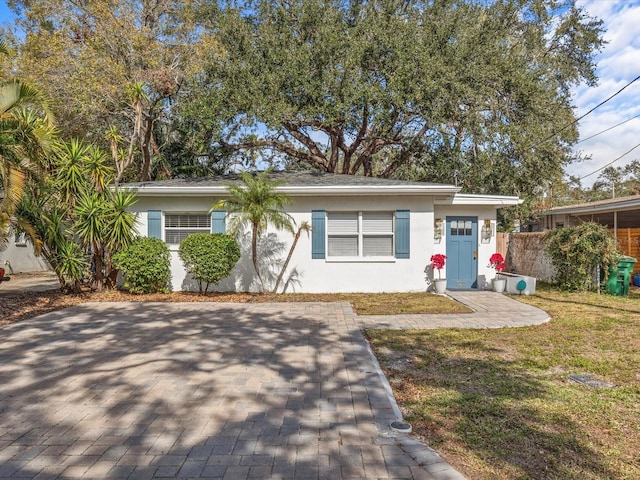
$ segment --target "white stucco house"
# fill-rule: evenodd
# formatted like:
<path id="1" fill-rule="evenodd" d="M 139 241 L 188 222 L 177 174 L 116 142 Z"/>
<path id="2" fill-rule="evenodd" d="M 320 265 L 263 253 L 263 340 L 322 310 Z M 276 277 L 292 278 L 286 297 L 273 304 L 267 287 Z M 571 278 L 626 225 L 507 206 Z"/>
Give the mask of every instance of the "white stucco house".
<path id="1" fill-rule="evenodd" d="M 448 257 L 443 277 L 447 277 L 447 288 L 486 288 L 496 272 L 488 267 L 489 258 L 495 251 L 496 212 L 498 208 L 519 204 L 518 197 L 460 194 L 458 186 L 334 174 L 304 172 L 272 174 L 286 182 L 278 189 L 293 199 L 287 211 L 299 225 L 305 220 L 312 225 L 312 234 L 301 236 L 286 273 L 283 288 L 289 292 L 397 292 L 424 291 L 428 286 L 430 258 L 435 253 L 444 253 Z M 172 257 L 172 286 L 174 290 L 196 289 L 186 273 L 177 252 L 180 240 L 192 232 L 226 232 L 226 211 L 209 211 L 216 201 L 226 197 L 228 184 L 239 180 L 233 176 L 213 177 L 132 183 L 123 186 L 137 193 L 138 201 L 134 208 L 138 216 L 139 234 L 160 238 L 168 244 Z M 260 244 L 263 277 L 271 281 L 276 277 L 293 241 L 291 233 L 270 231 Z M 240 240 L 244 255 L 230 277 L 217 286 L 218 290 L 250 291 L 256 289 L 247 235 Z"/>
<path id="2" fill-rule="evenodd" d="M 15 234 L 11 233 L 8 240 L 8 244 L 0 250 L 0 267 L 5 269 L 6 275 L 30 272 L 34 272 L 49 271 L 51 267 L 43 256 L 36 255 L 33 245 L 25 234 Z"/>

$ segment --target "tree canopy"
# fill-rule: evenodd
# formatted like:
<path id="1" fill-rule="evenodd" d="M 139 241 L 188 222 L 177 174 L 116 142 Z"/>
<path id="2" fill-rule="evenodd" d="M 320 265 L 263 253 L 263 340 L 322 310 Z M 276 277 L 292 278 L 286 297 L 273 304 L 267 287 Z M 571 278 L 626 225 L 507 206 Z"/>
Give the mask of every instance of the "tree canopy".
<path id="1" fill-rule="evenodd" d="M 78 137 L 109 148 L 118 167 L 118 178 L 147 180 L 154 175 L 168 175 L 164 152 L 172 143 L 173 109 L 188 78 L 198 72 L 201 54 L 215 55 L 215 41 L 207 34 L 196 35 L 188 2 L 174 2 L 166 0 L 100 0 L 85 2 L 66 0 L 8 0 L 8 4 L 18 13 L 18 24 L 24 35 L 24 40 L 17 40 L 20 54 L 16 67 L 24 79 L 37 86 L 51 98 L 62 136 L 67 140 Z M 123 171 L 130 167 L 128 174 Z"/>
<path id="2" fill-rule="evenodd" d="M 237 2 L 138 0 L 77 2 L 69 0 L 10 0 L 25 36 L 18 40 L 20 55 L 15 67 L 53 100 L 63 138 L 82 137 L 109 149 L 117 167 L 117 180 L 217 174 L 235 162 L 247 167 L 272 165 L 289 168 L 308 168 L 331 172 L 455 183 L 468 192 L 511 194 L 534 199 L 542 187 L 561 180 L 566 165 L 573 160 L 571 145 L 578 139 L 570 89 L 578 83 L 595 84 L 594 59 L 602 44 L 602 24 L 570 0 L 372 0 L 250 0 Z"/>
<path id="3" fill-rule="evenodd" d="M 208 4 L 199 11 L 203 29 L 218 39 L 225 54 L 211 58 L 179 114 L 199 136 L 207 135 L 211 152 L 238 154 L 243 162 L 255 162 L 256 156 L 289 167 L 313 168 L 329 172 L 387 177 L 392 176 L 456 183 L 468 191 L 528 195 L 546 181 L 561 178 L 564 166 L 572 159 L 570 147 L 577 137 L 575 124 L 563 129 L 574 120 L 569 87 L 580 82 L 595 83 L 594 56 L 602 44 L 600 22 L 591 18 L 572 1 L 532 0 L 506 0 L 487 2 L 449 0 L 413 1 L 262 0 L 231 5 Z"/>

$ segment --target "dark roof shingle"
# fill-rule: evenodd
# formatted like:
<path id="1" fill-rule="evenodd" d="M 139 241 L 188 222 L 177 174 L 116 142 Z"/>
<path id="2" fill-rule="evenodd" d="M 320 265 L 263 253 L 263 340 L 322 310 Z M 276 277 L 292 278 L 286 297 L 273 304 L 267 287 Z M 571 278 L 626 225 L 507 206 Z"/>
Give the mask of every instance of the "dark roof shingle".
<path id="1" fill-rule="evenodd" d="M 410 181 L 353 175 L 348 175 L 319 172 L 272 172 L 272 179 L 283 180 L 288 186 L 412 186 L 437 186 L 441 184 L 426 182 Z M 122 185 L 126 187 L 137 188 L 148 186 L 163 187 L 185 187 L 192 186 L 205 187 L 240 182 L 240 177 L 236 174 L 196 178 L 179 178 L 166 180 L 130 183 Z"/>

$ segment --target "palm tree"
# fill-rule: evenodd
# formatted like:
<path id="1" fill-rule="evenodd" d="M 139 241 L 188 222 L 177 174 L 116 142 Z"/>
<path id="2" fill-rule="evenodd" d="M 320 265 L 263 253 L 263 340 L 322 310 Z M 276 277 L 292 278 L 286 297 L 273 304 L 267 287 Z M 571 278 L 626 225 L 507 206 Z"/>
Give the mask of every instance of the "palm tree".
<path id="1" fill-rule="evenodd" d="M 113 163 L 118 171 L 118 178 L 121 176 L 120 173 L 121 166 L 120 161 L 121 158 L 119 145 L 124 141 L 123 137 L 119 133 L 117 127 L 114 125 L 110 125 L 108 132 L 105 135 L 105 139 L 109 141 L 110 150 L 113 162 Z"/>
<path id="2" fill-rule="evenodd" d="M 15 216 L 16 210 L 24 194 L 29 180 L 40 180 L 44 171 L 46 159 L 50 151 L 55 133 L 53 121 L 45 97 L 37 89 L 18 80 L 13 79 L 0 82 L 0 191 L 3 195 L 0 199 L 0 243 L 6 242 L 10 226 L 20 223 Z M 10 57 L 10 49 L 0 37 L 0 57 Z"/>
<path id="3" fill-rule="evenodd" d="M 58 277 L 62 291 L 66 293 L 78 293 L 85 275 L 89 268 L 85 253 L 68 233 L 71 229 L 68 219 L 69 205 L 64 202 L 60 201 L 59 190 L 53 183 L 49 182 L 37 189 L 28 191 L 20 205 L 17 214 L 18 218 L 25 218 L 35 231 L 34 233 L 28 233 L 31 239 L 37 238 L 41 240 L 41 253 L 51 266 Z"/>
<path id="4" fill-rule="evenodd" d="M 75 221 L 73 231 L 85 249 L 91 253 L 93 264 L 92 287 L 99 290 L 105 286 L 111 286 L 116 283 L 111 266 L 111 254 L 129 245 L 134 238 L 135 215 L 128 210 L 135 202 L 135 195 L 125 190 L 109 190 L 107 186 L 115 176 L 115 171 L 107 162 L 107 155 L 99 147 L 93 146 L 84 147 L 81 142 L 70 142 L 64 151 L 68 154 L 60 158 L 61 166 L 58 178 L 62 186 L 61 190 L 75 199 L 75 208 L 73 214 Z M 74 176 L 69 173 L 76 169 Z"/>
<path id="5" fill-rule="evenodd" d="M 117 270 L 113 269 L 112 264 L 112 257 L 114 253 L 131 245 L 135 237 L 135 227 L 137 220 L 136 215 L 129 210 L 137 201 L 134 193 L 124 190 L 116 190 L 114 191 L 106 191 L 109 201 L 108 218 L 106 227 L 105 246 L 105 265 L 106 279 L 108 283 L 107 287 L 112 287 L 116 285 Z"/>
<path id="6" fill-rule="evenodd" d="M 109 184 L 111 184 L 116 174 L 115 168 L 111 166 L 107 154 L 99 147 L 91 144 L 85 158 L 84 165 L 87 176 L 90 183 L 95 189 L 98 192 L 103 192 Z"/>
<path id="7" fill-rule="evenodd" d="M 127 246 L 133 240 L 136 216 L 129 211 L 135 200 L 135 195 L 128 191 L 108 188 L 117 173 L 109 163 L 109 156 L 97 146 L 84 144 L 80 139 L 66 143 L 58 142 L 51 158 L 53 174 L 46 177 L 44 181 L 30 188 L 20 205 L 19 213 L 31 222 L 38 238 L 42 239 L 42 253 L 49 262 L 58 276 L 63 291 L 72 292 L 79 291 L 81 283 L 89 272 L 92 288 L 99 289 L 115 285 L 116 272 L 112 270 L 111 257 L 116 251 Z M 32 242 L 35 236 L 30 234 Z"/>
<path id="8" fill-rule="evenodd" d="M 0 37 L 0 54 L 4 55 L 5 56 L 10 56 L 10 50 L 7 44 L 2 37 L 1 39 Z"/>
<path id="9" fill-rule="evenodd" d="M 61 189 L 61 193 L 63 197 L 63 201 L 72 205 L 76 202 L 80 194 L 86 190 L 89 183 L 85 166 L 90 154 L 91 146 L 84 144 L 81 140 L 74 139 L 69 142 L 60 143 L 56 147 L 56 180 Z"/>
<path id="10" fill-rule="evenodd" d="M 258 265 L 258 253 L 257 248 L 258 240 L 266 230 L 269 223 L 279 230 L 285 230 L 294 234 L 294 220 L 288 213 L 284 212 L 284 207 L 292 202 L 290 197 L 275 190 L 285 182 L 270 179 L 270 170 L 254 174 L 246 172 L 239 173 L 243 185 L 232 184 L 228 186 L 229 198 L 218 201 L 210 210 L 217 210 L 222 209 L 226 210 L 229 221 L 229 231 L 233 234 L 239 233 L 248 225 L 251 229 L 251 249 L 253 266 L 261 286 L 264 291 L 264 285 Z"/>
<path id="11" fill-rule="evenodd" d="M 152 119 L 149 115 L 145 115 L 145 108 L 150 99 L 145 89 L 145 84 L 142 82 L 136 82 L 128 89 L 128 93 L 134 113 L 134 122 L 133 131 L 130 139 L 128 153 L 124 164 L 118 164 L 118 174 L 116 178 L 116 184 L 120 181 L 126 169 L 133 161 L 135 153 L 134 147 L 137 143 L 142 157 L 142 164 L 139 175 L 139 180 L 144 181 L 149 179 L 151 164 L 151 152 L 150 148 L 151 138 Z"/>

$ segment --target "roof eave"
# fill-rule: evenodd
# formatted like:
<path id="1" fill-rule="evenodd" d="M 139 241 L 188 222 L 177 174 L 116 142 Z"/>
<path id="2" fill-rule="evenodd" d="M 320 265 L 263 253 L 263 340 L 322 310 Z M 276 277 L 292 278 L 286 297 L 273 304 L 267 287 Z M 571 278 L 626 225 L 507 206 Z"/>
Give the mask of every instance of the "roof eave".
<path id="1" fill-rule="evenodd" d="M 640 209 L 640 199 L 635 199 L 630 201 L 625 201 L 618 204 L 612 203 L 604 205 L 586 205 L 576 206 L 556 207 L 551 209 L 547 212 L 554 215 L 561 214 L 579 215 L 590 214 L 611 213 L 617 211 L 624 211 Z"/>
<path id="2" fill-rule="evenodd" d="M 465 194 L 458 193 L 451 199 L 436 199 L 435 203 L 442 205 L 448 204 L 451 205 L 473 205 L 494 206 L 499 208 L 518 205 L 523 203 L 523 200 L 516 196 L 485 195 Z"/>

